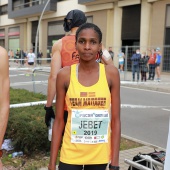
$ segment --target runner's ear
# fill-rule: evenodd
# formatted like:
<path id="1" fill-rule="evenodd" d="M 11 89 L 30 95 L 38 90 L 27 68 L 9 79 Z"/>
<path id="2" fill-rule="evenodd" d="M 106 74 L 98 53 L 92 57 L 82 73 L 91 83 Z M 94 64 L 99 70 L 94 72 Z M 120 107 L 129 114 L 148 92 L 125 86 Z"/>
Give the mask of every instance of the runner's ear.
<path id="1" fill-rule="evenodd" d="M 75 42 L 75 48 L 77 52 L 77 42 Z"/>
<path id="2" fill-rule="evenodd" d="M 100 43 L 99 46 L 99 51 L 103 50 L 102 49 L 102 43 Z"/>

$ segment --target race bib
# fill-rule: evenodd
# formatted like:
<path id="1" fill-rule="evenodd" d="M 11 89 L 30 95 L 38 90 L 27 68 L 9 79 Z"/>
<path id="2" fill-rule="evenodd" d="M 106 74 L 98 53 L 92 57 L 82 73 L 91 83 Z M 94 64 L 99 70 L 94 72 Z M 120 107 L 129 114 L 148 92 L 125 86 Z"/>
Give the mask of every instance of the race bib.
<path id="1" fill-rule="evenodd" d="M 85 109 L 79 110 L 74 109 L 72 110 L 71 125 L 71 143 L 91 144 L 103 143 L 107 143 L 108 141 L 108 130 L 110 119 L 108 110 L 83 110 Z"/>

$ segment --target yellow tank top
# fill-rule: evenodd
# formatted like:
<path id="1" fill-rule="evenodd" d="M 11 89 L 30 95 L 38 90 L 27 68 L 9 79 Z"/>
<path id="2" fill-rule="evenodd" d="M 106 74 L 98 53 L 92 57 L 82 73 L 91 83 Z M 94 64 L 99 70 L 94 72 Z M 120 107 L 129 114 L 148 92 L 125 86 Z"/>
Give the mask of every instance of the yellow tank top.
<path id="1" fill-rule="evenodd" d="M 65 98 L 68 111 L 68 117 L 64 135 L 63 140 L 60 156 L 60 161 L 64 163 L 71 164 L 83 165 L 88 164 L 101 164 L 108 163 L 110 160 L 111 149 L 110 148 L 110 106 L 111 100 L 110 93 L 106 77 L 105 71 L 105 67 L 103 64 L 99 64 L 99 79 L 97 83 L 89 87 L 86 87 L 80 84 L 77 78 L 76 72 L 77 70 L 77 64 L 71 65 L 71 70 L 70 83 L 66 94 L 66 98 Z"/>

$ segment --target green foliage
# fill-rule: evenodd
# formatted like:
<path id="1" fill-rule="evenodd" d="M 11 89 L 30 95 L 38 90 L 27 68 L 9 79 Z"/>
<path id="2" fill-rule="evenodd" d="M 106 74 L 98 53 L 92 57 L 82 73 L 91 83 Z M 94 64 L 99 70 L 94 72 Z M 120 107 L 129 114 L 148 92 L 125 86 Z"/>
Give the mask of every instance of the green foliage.
<path id="1" fill-rule="evenodd" d="M 8 138 L 12 139 L 14 146 L 15 150 L 18 151 L 23 151 L 25 155 L 26 154 L 31 155 L 32 153 L 45 151 L 49 151 L 50 149 L 50 143 L 48 140 L 48 130 L 44 122 L 45 111 L 44 110 L 42 105 L 38 106 L 37 106 L 18 108 L 14 108 L 10 109 L 10 114 L 7 128 L 6 135 L 5 137 Z M 21 90 L 17 89 L 18 90 L 11 89 L 10 92 L 10 98 L 11 104 L 18 103 L 37 101 L 41 101 L 47 98 L 46 97 L 46 96 L 39 94 L 37 94 L 31 93 L 25 90 Z"/>
<path id="2" fill-rule="evenodd" d="M 30 92 L 24 89 L 14 89 L 10 88 L 10 104 L 15 104 L 28 102 L 32 102 L 46 100 L 46 96 L 41 94 L 37 93 Z"/>

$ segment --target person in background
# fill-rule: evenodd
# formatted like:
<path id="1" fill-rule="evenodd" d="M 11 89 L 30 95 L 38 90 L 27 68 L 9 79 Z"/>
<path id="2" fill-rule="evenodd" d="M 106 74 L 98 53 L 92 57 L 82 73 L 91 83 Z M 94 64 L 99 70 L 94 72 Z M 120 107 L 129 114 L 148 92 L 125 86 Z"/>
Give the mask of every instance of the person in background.
<path id="1" fill-rule="evenodd" d="M 2 170 L 3 169 L 1 159 L 3 152 L 1 149 L 7 125 L 9 113 L 9 89 L 10 87 L 9 72 L 8 55 L 6 50 L 0 46 L 0 55 L 1 59 L 0 66 L 0 170 Z"/>
<path id="2" fill-rule="evenodd" d="M 52 106 L 54 98 L 56 94 L 56 86 L 55 88 L 56 83 L 57 75 L 59 71 L 62 67 L 69 66 L 75 63 L 79 63 L 79 60 L 74 60 L 76 58 L 77 54 L 79 59 L 79 56 L 77 52 L 75 48 L 75 35 L 76 31 L 81 24 L 85 23 L 87 19 L 85 15 L 82 11 L 75 9 L 77 10 L 72 10 L 68 12 L 64 20 L 64 22 L 63 26 L 65 31 L 70 33 L 62 38 L 55 42 L 52 48 L 52 52 L 51 69 L 48 81 L 47 101 L 47 102 L 44 108 L 46 110 L 45 119 L 46 126 L 49 127 L 52 118 L 54 119 L 55 117 L 54 112 Z M 67 110 L 65 107 L 64 111 L 65 121 L 66 123 L 67 115 Z"/>
<path id="3" fill-rule="evenodd" d="M 143 52 L 141 55 L 140 62 L 139 60 L 141 75 L 141 81 L 145 81 L 146 83 L 146 78 L 147 80 L 146 75 L 146 74 L 148 71 L 148 66 L 147 65 L 149 58 L 146 54 L 146 52 Z"/>
<path id="4" fill-rule="evenodd" d="M 156 56 L 155 49 L 149 50 L 151 49 L 148 50 L 150 53 L 148 62 L 149 66 L 149 75 L 148 80 L 154 80 L 155 74 L 155 66 Z"/>
<path id="5" fill-rule="evenodd" d="M 124 61 L 125 56 L 123 52 L 122 51 L 121 49 L 118 54 L 119 61 L 119 65 L 120 73 L 123 73 Z"/>
<path id="6" fill-rule="evenodd" d="M 32 66 L 33 64 L 34 66 L 35 58 L 36 58 L 35 54 L 34 54 L 32 49 L 30 49 L 30 51 L 27 55 L 27 61 L 28 65 Z"/>
<path id="7" fill-rule="evenodd" d="M 15 54 L 15 58 L 16 60 L 14 62 L 18 63 L 19 59 L 18 61 L 20 54 L 19 50 L 18 48 Z"/>
<path id="8" fill-rule="evenodd" d="M 60 154 L 59 170 L 105 170 L 109 162 L 109 170 L 119 170 L 119 159 L 120 137 L 120 86 L 120 79 L 118 69 L 112 65 L 106 65 L 96 62 L 96 55 L 99 54 L 102 49 L 102 32 L 97 26 L 91 23 L 85 23 L 79 27 L 76 33 L 76 48 L 79 54 L 80 59 L 80 63 L 65 67 L 58 72 L 56 84 L 57 95 L 56 102 L 56 118 L 54 121 L 51 146 L 50 161 L 48 168 L 50 170 L 56 170 L 56 161 L 62 139 L 62 134 L 64 127 L 63 108 L 66 101 L 68 111 L 68 118 L 64 134 L 62 146 Z M 101 90 L 101 88 L 106 90 Z"/>
<path id="9" fill-rule="evenodd" d="M 11 58 L 14 58 L 14 53 L 12 49 L 11 52 Z"/>
<path id="10" fill-rule="evenodd" d="M 161 54 L 160 49 L 158 46 L 156 49 L 156 59 L 155 64 L 157 77 L 156 81 L 160 82 L 161 81 L 160 78 L 160 66 L 162 57 Z"/>
<path id="11" fill-rule="evenodd" d="M 21 65 L 24 65 L 26 56 L 25 52 L 22 50 L 20 50 L 20 53 L 19 58 L 21 59 L 20 62 Z"/>
<path id="12" fill-rule="evenodd" d="M 42 62 L 41 61 L 42 56 L 43 58 L 43 54 L 41 50 L 38 52 L 37 59 L 37 64 L 40 65 L 41 65 Z"/>
<path id="13" fill-rule="evenodd" d="M 135 54 L 133 54 L 131 58 L 132 64 L 132 77 L 134 82 L 135 80 L 135 72 L 137 72 L 137 83 L 139 80 L 139 74 L 140 70 L 139 63 L 141 56 L 140 51 L 141 50 L 137 49 Z"/>
<path id="14" fill-rule="evenodd" d="M 109 47 L 108 53 L 109 52 L 112 59 L 113 61 L 114 57 L 114 52 L 112 51 L 112 47 Z"/>
<path id="15" fill-rule="evenodd" d="M 11 57 L 11 50 L 9 48 L 8 55 L 9 60 Z"/>

